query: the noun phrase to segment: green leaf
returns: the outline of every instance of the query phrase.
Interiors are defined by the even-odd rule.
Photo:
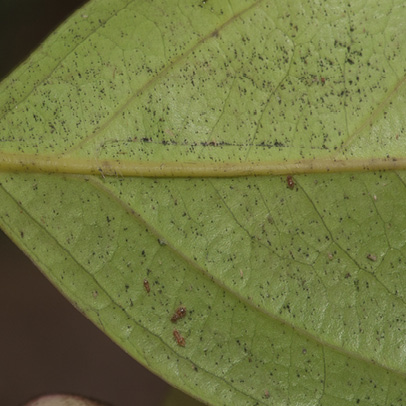
[[[173,385],[210,404],[333,405],[402,405],[406,397],[406,284],[405,263],[406,197],[405,78],[406,64],[405,31],[406,5],[402,1],[305,2],[285,1],[165,1],[93,0],[71,17],[41,47],[0,86],[0,138],[1,226],[70,300],[132,356]],[[179,306],[186,306],[186,315],[175,322],[170,321]]]

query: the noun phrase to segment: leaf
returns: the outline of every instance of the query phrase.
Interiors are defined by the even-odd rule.
[[[42,396],[31,401],[24,405],[27,406],[102,406],[107,404],[103,404],[97,401],[87,399],[82,397],[69,395],[57,394],[55,395],[48,395]]]
[[[250,1],[121,1],[93,0],[74,15],[0,86],[1,225],[54,284],[84,313],[137,360],[175,386],[209,404],[402,405],[406,396],[405,363],[405,190],[405,58],[405,4],[398,0],[383,5],[373,1],[336,2]],[[186,306],[186,316],[172,323],[171,319],[179,306]]]

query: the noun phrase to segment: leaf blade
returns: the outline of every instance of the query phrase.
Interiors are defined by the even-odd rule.
[[[404,397],[404,303],[402,267],[403,255],[403,173],[390,174],[295,175],[293,189],[287,188],[285,178],[180,179],[98,178],[85,176],[2,174],[2,226],[89,317],[144,365],[161,373],[176,386],[211,403],[352,404],[359,398],[370,404],[394,404]],[[62,52],[61,63],[40,83],[33,81],[17,103],[23,113],[13,111],[15,96],[7,90],[22,72],[29,72],[43,53],[39,52],[1,87],[10,101],[1,119],[2,154],[39,154],[57,165],[60,154],[70,162],[96,158],[159,165],[175,162],[197,165],[280,161],[278,170],[300,158],[319,161],[336,157],[385,162],[389,150],[402,155],[403,143],[391,135],[402,128],[404,118],[394,114],[403,104],[403,80],[399,67],[405,56],[396,46],[403,31],[398,27],[406,8],[396,1],[381,18],[385,38],[392,44],[394,68],[381,84],[387,61],[375,61],[376,75],[368,82],[371,86],[360,97],[350,81],[369,60],[356,48],[370,37],[372,26],[355,28],[365,15],[360,2],[350,12],[343,6],[322,11],[279,1],[271,11],[269,2],[232,2],[222,11],[194,10],[186,1],[181,7],[148,9],[149,3],[122,2],[121,11],[104,1],[94,1],[85,9],[103,13],[105,20],[80,38],[74,51],[80,52],[80,68]],[[337,48],[333,66],[322,65],[321,71],[310,51],[316,46],[325,58],[330,43]],[[369,141],[369,126],[383,129],[388,113],[394,128],[374,144]],[[176,53],[160,43],[162,34],[156,21],[171,21],[170,37]],[[117,32],[136,36],[144,50],[124,39],[118,51],[112,43]],[[174,326],[169,318],[181,303],[188,307],[188,317]],[[268,71],[259,63],[252,63],[258,54],[267,56],[266,67],[273,72],[270,83],[260,87]],[[60,32],[65,32],[90,15],[78,12]],[[178,346],[172,334],[175,327],[186,340],[185,348]],[[118,67],[112,66],[125,46],[131,50]],[[375,99],[355,108],[369,90]],[[18,131],[36,126],[37,132],[23,137]],[[136,79],[118,77],[126,72],[142,72]],[[193,32],[190,37],[176,35],[187,27]],[[42,110],[39,103],[44,98],[54,101]],[[305,28],[290,25],[292,14]],[[144,290],[143,280],[149,278],[151,295]],[[168,105],[176,111],[162,121]],[[128,25],[140,12],[141,24]],[[322,121],[306,118],[327,114]],[[225,60],[225,68],[216,76],[216,70]],[[261,32],[273,46],[260,40]],[[251,20],[258,24],[242,29]],[[44,48],[54,52],[51,41]],[[334,101],[315,103],[324,97]],[[397,217],[387,215],[388,206]],[[244,57],[233,57],[237,49]],[[163,55],[166,65],[154,54]],[[213,113],[205,123],[207,110]],[[78,88],[87,95],[82,100]],[[296,107],[288,113],[289,103]]]

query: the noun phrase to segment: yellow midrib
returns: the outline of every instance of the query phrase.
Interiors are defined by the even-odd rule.
[[[73,174],[130,177],[231,177],[304,174],[315,173],[360,172],[383,170],[399,170],[406,169],[406,157],[339,159],[308,159],[292,161],[256,162],[228,162],[218,163],[198,161],[194,162],[152,162],[86,159],[62,156],[4,153],[0,153],[0,172],[60,173]]]

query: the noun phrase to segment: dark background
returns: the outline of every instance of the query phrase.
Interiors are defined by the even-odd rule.
[[[21,251],[0,231],[0,406],[17,406],[36,396],[47,393],[74,393],[106,401],[115,406],[140,405],[149,406],[160,405],[169,386],[131,358],[77,311],[48,281]],[[20,63],[62,22],[76,9],[86,2],[81,0],[0,0],[0,80],[6,76]]]

